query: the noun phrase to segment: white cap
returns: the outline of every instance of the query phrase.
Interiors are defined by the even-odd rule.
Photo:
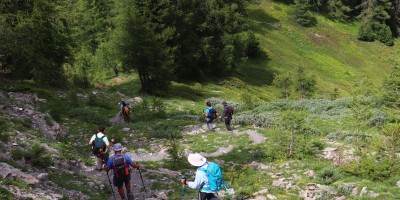
[[[200,167],[201,166],[205,164],[207,160],[207,159],[198,153],[193,153],[195,154],[189,154],[188,159],[188,161],[191,165]]]

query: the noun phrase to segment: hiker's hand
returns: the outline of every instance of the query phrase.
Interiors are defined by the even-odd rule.
[[[187,185],[186,181],[187,183],[186,177],[185,179],[181,179],[181,183]]]

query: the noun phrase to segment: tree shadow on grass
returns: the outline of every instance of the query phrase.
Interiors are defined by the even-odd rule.
[[[271,85],[274,78],[274,74],[272,70],[268,69],[265,61],[262,61],[258,59],[257,60],[253,60],[245,62],[241,67],[237,69],[237,78],[248,84],[255,86],[260,86]]]
[[[265,10],[259,8],[257,9],[253,9],[249,10],[250,29],[261,34],[265,34],[268,31],[272,30],[276,30],[280,28],[280,25],[279,20],[268,14]]]
[[[175,98],[188,99],[186,100],[198,101],[204,98],[204,95],[202,91],[195,89],[192,88],[186,85],[171,85],[169,88],[167,96],[167,98],[171,97]]]

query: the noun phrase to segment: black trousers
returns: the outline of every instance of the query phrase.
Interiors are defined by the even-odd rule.
[[[198,200],[219,200],[218,197],[215,196],[214,193],[209,193],[199,192],[198,195]]]
[[[225,119],[225,125],[227,130],[230,131],[232,130],[230,126],[231,120],[232,119],[227,120],[229,119]]]

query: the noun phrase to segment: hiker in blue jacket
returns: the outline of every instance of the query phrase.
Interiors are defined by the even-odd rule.
[[[108,173],[112,168],[114,174],[113,178],[113,182],[114,186],[118,188],[118,193],[120,194],[121,198],[121,199],[125,199],[125,192],[123,187],[125,183],[125,188],[127,192],[128,200],[132,199],[131,186],[131,182],[130,184],[131,177],[130,173],[131,171],[130,167],[136,168],[139,169],[140,165],[136,163],[133,162],[132,158],[127,155],[122,153],[122,146],[120,143],[116,143],[113,147],[114,155],[110,157],[105,168],[105,169]]]
[[[197,153],[194,154],[189,154],[188,159],[189,163],[194,166],[199,167],[199,168],[196,172],[195,179],[193,182],[189,182],[185,179],[181,179],[181,183],[191,188],[199,190],[198,196],[198,200],[220,200],[215,196],[215,192],[210,190],[210,186],[208,180],[207,174],[202,170],[200,170],[200,168],[204,168],[206,172],[209,163],[206,158],[201,155]]]
[[[216,118],[216,114],[215,112],[215,116],[214,117],[212,111],[216,112],[216,110],[215,109],[211,104],[210,102],[206,102],[207,107],[204,111],[203,113],[205,117],[206,123],[209,131],[214,131],[213,126],[212,128],[212,124],[213,120]]]

